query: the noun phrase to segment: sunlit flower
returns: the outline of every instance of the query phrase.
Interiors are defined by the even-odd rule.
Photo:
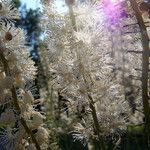
[[[1,6],[0,11],[0,22],[4,22],[3,21],[11,23],[12,22],[14,22],[14,19],[19,19],[19,13],[17,9],[16,7],[15,9],[14,3],[13,5],[12,0],[1,0],[0,3]]]
[[[8,60],[10,61],[9,63],[12,69],[14,66],[14,68],[18,67],[21,71],[22,76],[25,80],[29,80],[33,79],[36,73],[36,66],[35,68],[34,63],[30,56],[29,51],[27,46],[25,46],[26,42],[25,41],[26,39],[25,34],[23,30],[19,28],[12,27],[9,25],[6,26],[2,25],[3,32],[2,30],[1,34],[1,38],[2,37],[5,44],[7,50],[5,51],[5,55]],[[12,35],[12,40],[8,41],[5,41],[5,34],[8,30]],[[13,57],[15,59],[12,59],[12,55]]]
[[[14,23],[13,19],[18,19],[18,11],[10,1],[5,0],[1,0],[0,3],[0,51],[0,95],[1,99],[0,104],[1,108],[0,121],[0,126],[5,127],[0,129],[0,149],[11,150],[17,150],[15,149],[25,150],[25,147],[29,141],[31,136],[34,136],[30,127],[33,129],[36,129],[42,126],[44,117],[38,112],[34,110],[33,105],[34,97],[30,91],[30,89],[33,84],[29,86],[28,85],[31,81],[35,79],[36,69],[33,61],[30,56],[30,54],[26,45],[26,38],[23,30],[19,28],[14,27]],[[36,138],[35,141],[33,140],[33,146],[36,141]],[[30,149],[33,149],[34,147],[32,146]],[[35,146],[35,150],[37,146]]]

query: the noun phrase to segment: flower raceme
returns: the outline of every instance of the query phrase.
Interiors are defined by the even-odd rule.
[[[135,22],[135,18],[130,18],[128,14],[122,17],[121,12],[117,12],[123,7],[125,11],[129,6],[125,1],[121,1],[121,6],[118,1],[109,3],[106,8],[103,7],[107,5],[102,2],[103,1],[94,3],[87,1],[84,3],[76,3],[76,5],[69,5],[67,1],[66,3],[69,7],[70,11],[63,14],[56,11],[50,8],[51,4],[44,6],[44,16],[41,24],[46,34],[45,39],[47,46],[49,62],[49,69],[55,76],[51,81],[54,85],[55,95],[59,91],[64,98],[69,100],[68,108],[70,113],[70,117],[69,121],[75,119],[71,117],[74,114],[78,114],[80,122],[76,122],[76,124],[84,124],[85,129],[83,134],[86,134],[85,130],[87,129],[88,136],[90,130],[92,135],[94,130],[93,128],[93,121],[91,108],[95,109],[99,126],[100,124],[100,134],[103,136],[114,134],[118,129],[125,130],[129,122],[130,124],[131,109],[127,98],[126,97],[127,90],[131,90],[131,86],[133,86],[135,94],[140,87],[140,83],[137,81],[129,81],[133,83],[126,83],[128,78],[132,75],[139,75],[139,72],[135,70],[136,66],[140,66],[141,62],[140,56],[135,56],[126,52],[130,50],[142,50],[141,42],[139,40],[139,33],[132,34],[124,34],[126,29],[132,32],[133,28],[125,28],[125,25],[129,23]],[[141,109],[142,105],[137,99],[136,106]],[[118,13],[118,16],[113,16],[112,11]],[[111,13],[107,11],[111,4]],[[138,99],[140,99],[141,93],[137,94]],[[60,120],[62,115],[63,111],[60,111]],[[55,102],[60,106],[56,97]],[[107,20],[110,16],[110,21]],[[83,115],[79,113],[84,112]],[[80,110],[78,109],[80,104]]]
[[[45,117],[35,110],[33,106],[34,100],[33,92],[25,88],[28,83],[35,79],[36,71],[36,67],[35,69],[34,63],[29,55],[27,46],[25,46],[25,35],[23,30],[14,26],[14,19],[19,19],[19,13],[10,0],[1,0],[0,3],[0,98],[0,108],[1,112],[0,117],[0,148],[8,150],[27,150],[31,148],[39,150],[48,148],[48,134],[47,130],[43,128],[44,122]],[[39,144],[39,137],[41,134],[43,138]],[[37,130],[37,132],[33,134],[33,130]]]

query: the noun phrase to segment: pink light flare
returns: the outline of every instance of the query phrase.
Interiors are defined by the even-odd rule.
[[[120,0],[103,0],[103,9],[107,19],[108,23],[113,24],[118,24],[121,18],[122,19],[123,17],[127,17],[127,13],[125,12],[124,7],[125,2],[124,2]]]
[[[115,3],[114,4],[120,1],[121,0],[107,0],[110,1],[111,3]]]

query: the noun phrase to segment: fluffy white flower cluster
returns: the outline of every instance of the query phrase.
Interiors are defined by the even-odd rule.
[[[25,45],[25,38],[24,31],[19,28],[15,28],[13,24],[13,19],[18,19],[19,14],[17,10],[11,2],[7,0],[2,0],[0,3],[0,23],[1,21],[0,28],[0,113],[0,145],[1,149],[11,150],[30,150],[36,149],[38,150],[43,149],[47,149],[48,145],[48,131],[42,126],[44,125],[43,121],[45,118],[41,113],[35,110],[33,106],[34,101],[34,97],[30,90],[26,88],[26,85],[33,80],[36,73],[36,69],[27,49]]]
[[[92,109],[94,105],[100,129],[101,135],[108,135],[115,132],[118,129],[125,129],[127,124],[131,121],[129,116],[131,115],[131,110],[129,106],[131,103],[131,108],[133,108],[134,102],[134,98],[141,99],[140,87],[141,85],[140,81],[134,80],[129,81],[129,77],[139,77],[141,74],[139,66],[141,66],[141,57],[137,52],[142,51],[142,47],[140,39],[140,35],[138,32],[138,25],[136,28],[128,25],[129,24],[135,24],[136,21],[132,14],[121,14],[126,17],[114,19],[120,23],[109,24],[106,14],[103,7],[104,5],[102,2],[94,3],[88,1],[84,3],[78,3],[74,5],[71,0],[71,4],[66,2],[69,7],[69,13],[63,13],[56,12],[51,8],[52,4],[47,4],[44,8],[44,14],[42,28],[47,31],[45,32],[48,52],[49,56],[49,66],[50,70],[55,76],[53,80],[55,89],[59,91],[63,97],[69,101],[68,106],[68,110],[71,118],[72,114],[80,114],[81,123],[86,126],[88,134],[93,125]],[[128,10],[130,6],[128,2],[121,1],[121,4]],[[140,101],[137,100],[135,109],[141,109],[142,105]],[[59,107],[59,97],[56,101]],[[124,11],[119,13],[125,13]]]

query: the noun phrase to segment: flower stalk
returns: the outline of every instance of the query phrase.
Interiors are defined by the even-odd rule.
[[[150,108],[149,104],[148,89],[148,78],[149,62],[149,39],[145,24],[143,18],[142,18],[140,10],[139,10],[137,2],[134,0],[130,0],[131,5],[135,13],[136,18],[139,25],[139,26],[141,33],[141,37],[143,49],[142,62],[142,98],[144,110],[144,113],[146,122],[145,124],[146,134],[148,138],[148,145],[150,145]]]
[[[99,144],[102,150],[106,150],[105,143],[102,136],[100,134],[100,127],[96,111],[94,104],[94,101],[91,95],[89,94],[91,93],[87,93],[87,94],[89,101],[89,106],[91,110],[92,116],[94,122],[94,126],[96,134],[98,137]],[[70,18],[72,25],[72,26],[75,32],[76,31],[77,31],[76,21],[72,6],[73,5],[68,5]],[[88,84],[85,77],[84,78],[84,74],[83,73],[83,77],[85,84]],[[88,86],[88,90],[89,92],[89,88]]]
[[[21,123],[28,135],[30,135],[33,142],[34,143],[37,150],[41,150],[41,149],[34,135],[30,129],[27,125],[25,119],[22,117],[20,115],[21,111],[17,98],[17,95],[16,90],[14,84],[11,89],[13,102],[14,104],[14,106],[17,112],[18,116],[20,116],[20,123],[21,121]],[[3,65],[5,74],[7,75],[5,76],[11,76],[11,75],[8,63],[7,62],[7,61],[4,56],[3,53],[0,53],[0,59]]]

